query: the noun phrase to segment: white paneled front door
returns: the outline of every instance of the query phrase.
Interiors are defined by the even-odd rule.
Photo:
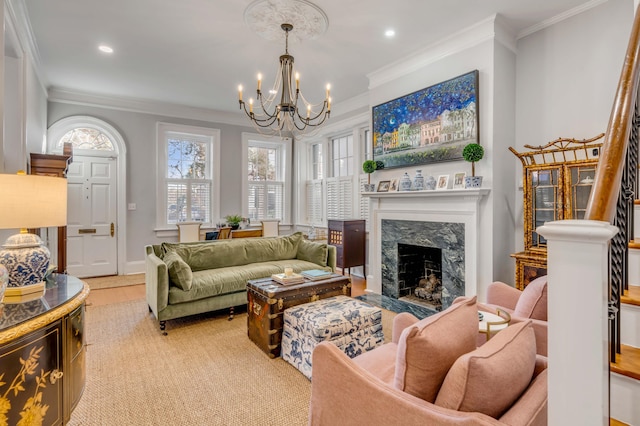
[[[74,156],[72,162],[69,166],[67,175],[68,185],[67,261],[67,270],[69,274],[79,277],[91,277],[117,274],[117,224],[116,191],[117,185],[116,158],[110,157]]]

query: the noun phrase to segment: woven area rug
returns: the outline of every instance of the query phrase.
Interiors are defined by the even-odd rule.
[[[293,367],[280,358],[271,359],[247,338],[246,313],[237,315],[233,321],[228,321],[226,315],[205,314],[168,322],[168,336],[161,335],[157,322],[149,312],[144,299],[116,304],[87,307],[85,329],[87,345],[87,375],[85,391],[71,418],[69,425],[306,425],[310,394],[310,382]],[[387,341],[391,338],[391,325],[394,313],[383,310],[383,325]]]

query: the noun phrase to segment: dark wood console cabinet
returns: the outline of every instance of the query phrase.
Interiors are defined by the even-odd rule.
[[[349,268],[349,276],[350,274],[350,267],[363,265],[363,273],[366,278],[366,224],[365,220],[353,220],[328,220],[328,244],[336,247],[337,251],[337,267],[341,268],[344,275],[344,269]]]
[[[21,412],[33,410],[42,416],[41,422],[34,422],[30,424],[62,425],[67,423],[84,390],[86,374],[85,363],[84,314],[85,300],[89,292],[89,286],[75,277],[61,274],[54,274],[48,279],[44,296],[33,300],[25,300],[20,303],[4,303],[0,312],[0,395],[4,395],[10,404],[4,412],[0,411],[0,424],[17,425],[21,419]]]

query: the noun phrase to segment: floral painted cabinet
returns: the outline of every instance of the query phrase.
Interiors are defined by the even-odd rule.
[[[63,423],[62,388],[62,326],[63,320],[59,320],[41,329],[37,330],[10,344],[3,346],[0,350],[0,424],[23,426],[50,425],[58,425]]]

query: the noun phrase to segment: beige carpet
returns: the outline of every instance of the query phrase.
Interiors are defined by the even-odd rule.
[[[142,274],[120,275],[108,276],[92,278],[82,278],[90,287],[91,290],[119,287],[141,284],[145,284],[145,275],[143,272]]]
[[[270,359],[247,338],[246,325],[246,314],[239,314],[232,322],[224,315],[201,315],[169,322],[167,336],[162,336],[144,300],[140,300],[108,305],[87,307],[86,318],[87,362],[87,378],[85,390],[80,402],[72,414],[70,425],[306,425],[311,383],[293,367],[281,359]],[[383,325],[387,339],[391,337],[390,327],[394,313],[383,310]]]

